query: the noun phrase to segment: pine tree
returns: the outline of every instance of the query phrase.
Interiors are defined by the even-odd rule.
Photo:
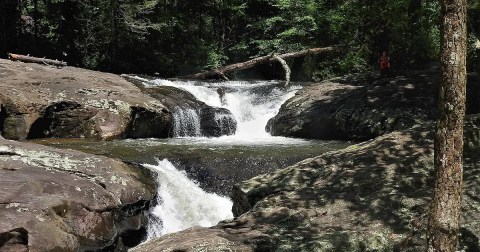
[[[466,40],[467,36],[466,15],[467,4],[466,0],[441,0],[443,21],[442,30],[441,60],[442,64],[442,80],[440,88],[439,111],[439,117],[436,130],[434,155],[436,174],[436,179],[428,224],[428,251],[452,252],[456,250],[458,239],[460,214],[462,197],[463,171],[462,157],[463,149],[463,127],[465,111],[466,83]]]

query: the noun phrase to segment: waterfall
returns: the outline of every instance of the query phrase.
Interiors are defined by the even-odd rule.
[[[275,116],[283,103],[302,87],[298,86],[290,86],[285,88],[277,82],[247,82],[237,81],[215,82],[175,81],[159,80],[142,80],[146,86],[171,86],[188,91],[199,100],[212,107],[228,109],[233,115],[237,123],[236,135],[213,138],[202,138],[202,113],[210,113],[209,111],[197,111],[193,109],[178,109],[173,111],[174,123],[174,136],[179,137],[193,136],[194,138],[181,139],[193,144],[197,141],[221,142],[221,144],[237,144],[241,142],[249,145],[259,143],[271,143],[275,142],[290,143],[297,141],[289,138],[273,137],[264,130],[269,119]],[[203,191],[196,183],[188,179],[185,172],[179,172],[168,160],[164,160],[155,165],[144,164],[144,166],[158,172],[158,205],[152,209],[148,232],[149,239],[169,233],[183,230],[193,226],[211,226],[216,224],[220,221],[234,217],[231,211],[232,203],[228,198]],[[212,109],[211,113],[215,113],[213,117],[209,116],[206,118],[213,118],[213,124],[219,126],[220,131],[227,131],[226,127],[232,126],[228,122],[232,120],[231,116],[220,109]],[[220,87],[224,93],[222,101],[218,91]]]
[[[295,94],[295,92],[301,88],[300,86],[290,86],[285,88],[277,82],[269,82],[265,81],[259,82],[234,81],[220,82],[179,81],[173,81],[158,79],[145,82],[147,86],[171,86],[185,90],[191,93],[199,100],[204,102],[208,105],[215,107],[222,107],[231,111],[237,122],[237,129],[236,133],[233,137],[237,139],[263,139],[271,137],[264,129],[269,119],[275,116],[283,103]],[[216,89],[222,88],[225,93],[223,102],[221,101]]]
[[[173,112],[173,137],[181,137],[192,136],[197,137],[201,136],[201,131],[200,118],[199,114],[196,110],[192,109],[188,109],[176,108]]]
[[[158,203],[151,211],[151,216],[148,228],[148,240],[165,234],[183,230],[193,226],[200,226],[207,227],[212,226],[223,220],[233,218],[233,215],[231,211],[232,203],[227,197],[222,197],[216,194],[205,192],[198,186],[196,182],[189,180],[185,173],[176,169],[174,165],[167,160],[162,160],[156,165],[143,164],[143,166],[152,170],[156,171],[158,175],[157,182],[159,186],[157,193],[157,199]]]

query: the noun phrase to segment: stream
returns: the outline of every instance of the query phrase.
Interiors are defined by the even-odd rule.
[[[234,217],[231,211],[232,203],[228,196],[234,184],[261,174],[273,171],[293,164],[299,161],[330,151],[345,148],[350,143],[335,141],[316,141],[272,136],[264,130],[269,119],[275,116],[283,103],[303,87],[294,83],[285,89],[280,82],[258,81],[239,81],[217,82],[149,80],[136,77],[148,87],[161,86],[171,86],[183,89],[191,93],[199,100],[211,106],[229,109],[237,120],[237,130],[234,135],[211,138],[204,137],[199,134],[199,119],[195,111],[174,111],[174,137],[167,139],[133,139],[110,141],[100,141],[80,139],[51,139],[39,140],[35,142],[60,148],[69,148],[143,164],[143,166],[158,173],[158,184],[157,205],[152,208],[147,238],[151,239],[168,233],[180,231],[193,226],[212,226],[222,220]],[[218,88],[222,88],[225,93],[223,102],[219,99]]]

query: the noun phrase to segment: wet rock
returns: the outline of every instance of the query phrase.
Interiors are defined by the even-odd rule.
[[[128,125],[125,137],[128,138],[144,138],[145,136],[157,138],[163,138],[169,135],[171,127],[158,127],[164,125],[171,125],[172,119],[172,115],[173,116],[169,110],[165,109],[162,110],[163,114],[160,114],[155,111],[150,110],[143,107],[132,107],[129,126]]]
[[[133,84],[116,75],[86,70],[72,67],[58,68],[42,65],[0,60],[5,72],[0,79],[0,131],[4,138],[18,140],[49,137],[61,138],[65,137],[109,139],[128,137],[167,137],[172,125],[172,116],[170,111],[157,100],[143,93]]]
[[[190,93],[184,90],[178,88],[166,86],[153,87],[147,88],[139,85],[143,85],[139,83],[137,85],[146,93],[157,99],[171,111],[173,111],[174,120],[179,121],[179,118],[175,119],[175,117],[181,117],[183,112],[188,111],[192,116],[198,118],[187,118],[187,120],[197,119],[199,128],[197,130],[193,124],[191,128],[190,126],[192,132],[185,134],[194,137],[196,129],[202,136],[211,137],[218,137],[224,135],[231,135],[235,134],[237,123],[232,113],[228,109],[208,106],[207,104],[198,100]],[[183,127],[188,126],[188,122],[181,122]]]
[[[42,116],[37,119],[31,126],[27,138],[31,139],[51,137],[61,138],[59,137],[72,138],[80,136],[89,138],[94,136],[93,134],[95,125],[91,119],[96,113],[96,111],[90,110],[79,103],[74,101],[62,101],[60,102],[56,102],[46,107]]]
[[[0,247],[2,251],[9,252],[28,252],[28,232],[23,228],[19,228],[17,229],[12,230],[0,234]]]
[[[427,123],[407,130],[397,131],[379,137],[373,140],[354,145],[342,150],[329,152],[317,157],[305,160],[286,168],[245,181],[235,186],[233,195],[235,219],[222,222],[212,228],[198,228],[184,231],[154,240],[134,251],[166,251],[194,251],[199,246],[213,240],[208,234],[214,234],[227,240],[222,242],[238,245],[243,244],[247,246],[244,251],[425,251],[426,240],[425,236],[429,203],[432,192],[434,175],[433,166],[433,147],[434,123]],[[480,169],[478,130],[480,123],[480,115],[472,115],[466,119],[464,161],[464,198],[461,216],[462,235],[458,250],[469,251],[477,251],[479,247],[480,229],[480,201],[478,197],[480,190],[480,183],[478,176]]]
[[[212,137],[217,137],[225,135],[231,135],[235,134],[237,123],[231,112],[227,109],[223,108],[205,107],[201,109],[200,115],[201,119],[200,118],[201,129],[202,135]]]
[[[9,140],[0,140],[0,217],[0,251],[73,251],[100,250],[106,248],[115,248],[120,239],[129,246],[137,245],[145,234],[148,207],[156,192],[154,179],[149,171],[131,166],[116,160],[69,150],[61,150],[29,143],[21,143]]]

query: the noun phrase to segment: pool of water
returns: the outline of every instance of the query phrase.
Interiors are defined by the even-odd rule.
[[[286,167],[304,159],[316,156],[326,152],[347,147],[351,143],[336,141],[322,141],[306,140],[278,137],[271,137],[260,139],[241,140],[233,136],[214,138],[191,137],[163,139],[146,139],[102,141],[79,139],[46,139],[34,141],[38,143],[55,147],[79,150],[84,152],[116,158],[129,162],[152,164],[157,164],[159,160],[167,159],[171,162],[180,170],[185,171],[190,179],[197,181],[202,189],[224,195],[229,195],[233,184],[253,177],[262,174]]]
[[[154,88],[158,86],[170,86],[188,91],[198,99],[211,106],[225,108],[231,111],[238,125],[234,135],[215,138],[202,137],[198,131],[187,131],[175,134],[176,138],[162,139],[137,139],[106,141],[79,139],[50,139],[38,140],[34,142],[59,148],[67,148],[142,164],[145,169],[150,169],[157,173],[157,205],[150,209],[148,235],[150,239],[169,233],[178,231],[194,226],[211,226],[224,219],[232,218],[230,193],[234,184],[253,177],[292,165],[302,160],[320,155],[326,152],[347,147],[350,142],[306,140],[272,136],[264,130],[268,120],[277,114],[282,104],[300,89],[302,85],[292,85],[286,88],[279,82],[246,82],[242,81],[216,82],[149,80],[139,78],[147,88]],[[173,108],[173,118],[182,124],[193,125],[193,129],[199,128],[198,111],[177,111]],[[220,87],[225,92],[222,103],[217,92]]]

